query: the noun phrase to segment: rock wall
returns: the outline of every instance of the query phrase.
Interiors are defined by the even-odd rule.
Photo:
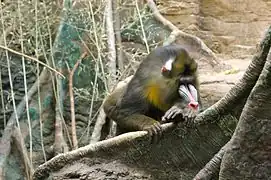
[[[165,0],[159,0],[158,2],[159,8],[164,16],[182,30],[196,35],[203,39],[206,44],[215,52],[222,55],[223,59],[238,58],[242,59],[254,53],[256,45],[258,44],[265,31],[270,24],[271,20],[271,1],[267,0],[188,0],[173,0],[169,1]]]

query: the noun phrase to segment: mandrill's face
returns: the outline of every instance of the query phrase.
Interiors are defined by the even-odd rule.
[[[180,97],[186,101],[187,101],[189,107],[195,110],[199,110],[198,96],[198,92],[193,83],[195,79],[195,74],[197,70],[197,64],[194,59],[188,56],[189,55],[185,52],[181,52],[177,57],[172,57],[168,59],[162,67],[161,70],[162,75],[167,78],[178,78],[180,81],[179,93]]]

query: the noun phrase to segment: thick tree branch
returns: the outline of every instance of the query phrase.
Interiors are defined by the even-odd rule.
[[[244,107],[235,131],[231,139],[231,144],[225,153],[222,160],[220,173],[219,174],[219,179],[224,180],[229,179],[229,177],[233,177],[236,179],[270,179],[271,175],[270,167],[271,168],[270,150],[271,146],[271,116],[270,111],[271,103],[270,98],[271,100],[271,50],[269,47],[269,53],[265,65],[256,84],[253,88]],[[270,34],[271,29],[269,29]]]
[[[159,21],[165,26],[167,26],[172,32],[173,30],[173,34],[176,30],[176,32],[180,31],[178,27],[177,27],[172,23],[163,17],[160,13],[156,5],[153,0],[146,0],[148,6],[151,10],[152,11],[155,18]]]
[[[34,180],[40,180],[44,179],[49,176],[50,173],[60,169],[61,168],[70,163],[84,157],[90,157],[97,156],[97,154],[99,154],[101,150],[108,149],[115,147],[118,147],[124,144],[133,142],[141,138],[148,136],[148,135],[147,131],[137,131],[135,132],[131,132],[127,133],[105,140],[79,148],[75,150],[62,154],[60,154],[43,164],[38,167],[35,171],[33,177]],[[167,123],[162,125],[163,131],[169,131],[173,129],[176,125],[173,123]]]

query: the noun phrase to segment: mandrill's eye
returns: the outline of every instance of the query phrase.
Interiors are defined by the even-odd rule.
[[[185,69],[185,66],[183,62],[177,61],[179,62],[175,62],[174,65],[173,65],[178,73],[183,73]]]

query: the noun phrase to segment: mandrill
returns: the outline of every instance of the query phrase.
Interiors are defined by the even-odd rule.
[[[176,122],[182,119],[186,121],[192,121],[199,112],[201,104],[199,92],[199,84],[197,76],[197,64],[195,60],[189,56],[188,52],[181,45],[167,45],[169,46],[159,47],[155,49],[142,61],[130,82],[125,86],[116,90],[106,98],[103,108],[108,118],[113,119],[117,124],[120,132],[134,131],[141,130],[146,130],[153,139],[153,141],[157,141],[161,137],[162,131],[160,123],[171,121]]]

